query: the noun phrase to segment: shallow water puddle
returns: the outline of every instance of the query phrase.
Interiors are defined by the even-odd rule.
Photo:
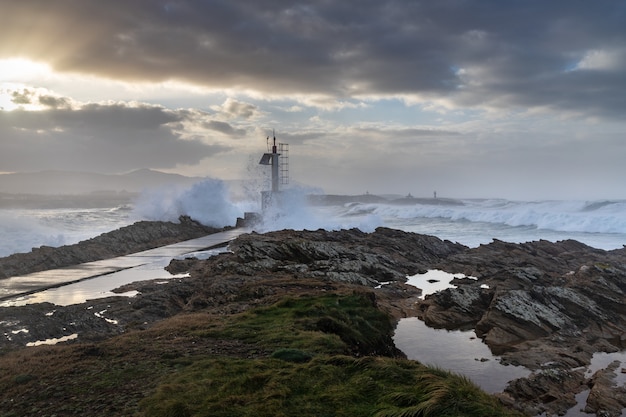
[[[90,300],[114,296],[123,296],[132,297],[138,294],[137,290],[123,293],[115,293],[111,290],[133,282],[159,279],[165,281],[174,278],[184,278],[189,274],[179,274],[173,275],[164,269],[172,259],[179,259],[193,257],[205,259],[228,250],[224,247],[215,249],[194,252],[172,258],[168,257],[155,258],[152,262],[131,268],[81,281],[55,288],[44,290],[31,294],[16,297],[0,302],[0,307],[8,307],[47,302],[62,306],[82,303]]]
[[[530,370],[521,366],[503,365],[499,362],[499,357],[494,356],[486,345],[477,337],[473,331],[452,331],[430,328],[417,318],[413,317],[399,320],[394,336],[394,342],[398,348],[406,354],[409,359],[416,360],[424,364],[440,367],[468,377],[485,391],[491,393],[502,392],[509,381],[530,375]]]
[[[74,333],[74,334],[57,338],[53,338],[39,341],[31,342],[27,343],[26,346],[31,346],[50,345],[54,345],[58,343],[67,341],[72,340],[78,338],[78,334]]]
[[[477,337],[473,331],[450,331],[443,329],[435,329],[427,326],[419,319],[413,317],[400,320],[395,330],[394,339],[396,346],[406,354],[409,359],[416,360],[427,365],[432,365],[447,369],[466,376],[488,393],[500,392],[504,389],[509,381],[530,375],[530,370],[521,366],[503,365],[499,362],[499,357],[494,356],[486,345]],[[452,274],[439,270],[431,270],[424,274],[418,274],[408,277],[407,283],[422,289],[422,299],[427,295],[449,288],[456,288],[449,283],[455,278],[464,278],[477,279],[460,274]]]
[[[394,344],[410,358],[425,364],[437,366],[466,376],[488,393],[502,392],[510,380],[529,376],[531,371],[525,367],[500,364],[499,357],[493,355],[487,346],[471,331],[451,331],[431,328],[419,319],[413,317],[399,320],[394,336]],[[407,283],[422,289],[422,297],[447,288],[455,288],[449,283],[455,278],[464,278],[477,279],[472,277],[466,277],[462,274],[452,274],[438,270],[431,270],[424,274],[419,274],[409,277]],[[593,355],[590,366],[586,368],[585,377],[590,378],[597,371],[603,369],[617,359],[621,363],[615,372],[616,376],[614,380],[617,385],[626,385],[626,374],[621,370],[626,369],[626,351],[611,353],[598,352]],[[576,395],[577,405],[569,410],[564,417],[592,416],[581,411],[585,406],[589,391],[587,390]],[[626,417],[626,408],[621,415]]]
[[[424,299],[424,296],[449,288],[457,288],[449,283],[455,278],[465,278],[465,274],[452,274],[439,270],[430,270],[423,274],[418,274],[407,277],[407,283],[421,289],[422,291],[421,299]]]

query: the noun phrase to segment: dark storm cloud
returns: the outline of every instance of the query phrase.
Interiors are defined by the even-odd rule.
[[[11,101],[15,104],[19,105],[30,104],[31,102],[31,98],[32,94],[29,90],[25,89],[21,91],[13,91],[11,95]]]
[[[60,108],[44,111],[15,110],[11,112],[0,112],[0,137],[4,138],[0,143],[0,166],[7,171],[35,171],[49,169],[60,169],[111,172],[127,171],[139,167],[172,168],[180,164],[195,164],[204,158],[229,149],[222,145],[208,145],[196,140],[181,139],[173,129],[179,121],[186,117],[160,107],[141,105],[133,107],[118,103],[109,105],[101,104],[89,104],[76,109]]]
[[[237,129],[232,127],[229,123],[218,121],[213,120],[203,123],[203,126],[207,129],[220,132],[228,136],[235,137],[243,137],[246,133],[245,129]]]
[[[41,95],[38,100],[41,105],[52,108],[67,108],[71,107],[70,102],[67,98],[51,96],[52,95]]]
[[[590,115],[616,117],[626,112],[626,60],[613,59],[612,65],[578,65],[590,52],[625,57],[626,33],[626,7],[623,1],[596,0],[526,1],[402,0],[300,1],[245,1],[81,0],[3,1],[0,53],[5,56],[26,56],[51,63],[56,70],[85,72],[118,79],[159,81],[176,79],[213,87],[249,89],[266,93],[296,94],[315,93],[342,98],[361,95],[420,94],[431,99],[444,98],[461,106],[536,107],[582,112]]]

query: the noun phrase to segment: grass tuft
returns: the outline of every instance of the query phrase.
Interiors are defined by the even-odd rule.
[[[22,374],[14,377],[13,380],[16,384],[25,384],[36,379],[36,376],[35,376],[31,374]]]
[[[307,362],[311,360],[313,356],[311,353],[305,352],[301,350],[288,348],[282,348],[273,352],[271,356],[272,358],[279,359],[289,362],[302,363]]]

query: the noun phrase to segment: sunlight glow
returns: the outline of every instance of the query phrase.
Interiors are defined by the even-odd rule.
[[[0,110],[9,111],[21,108],[26,108],[30,110],[39,110],[41,106],[29,104],[28,97],[32,89],[24,86],[33,81],[41,82],[41,80],[48,79],[53,75],[51,67],[45,64],[21,58],[11,58],[9,59],[0,59]]]
[[[4,59],[0,60],[0,82],[24,82],[48,76],[52,74],[52,70],[48,65],[20,58],[13,58],[9,59]]]
[[[9,83],[0,83],[0,111],[12,111],[18,109],[30,111],[40,111],[47,108],[39,102],[40,97],[44,95],[49,95],[48,90],[40,88],[35,88],[27,86],[23,84]]]

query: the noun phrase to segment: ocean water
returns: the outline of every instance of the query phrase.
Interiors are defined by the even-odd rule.
[[[626,243],[626,201],[514,201],[499,199],[482,200],[476,199],[455,200],[452,204],[443,204],[431,199],[414,204],[352,203],[332,206],[310,207],[305,202],[306,190],[296,190],[286,194],[283,207],[272,210],[256,228],[260,232],[283,229],[327,229],[358,228],[368,233],[381,225],[406,231],[432,235],[471,247],[489,243],[494,239],[517,243],[540,240],[555,241],[573,239],[596,248],[608,250],[622,248]],[[230,201],[227,190],[222,183],[211,180],[185,190],[164,190],[148,193],[129,205],[93,209],[0,209],[0,257],[19,252],[28,252],[34,247],[72,244],[141,220],[160,220],[175,221],[182,214],[189,215],[205,224],[218,227],[235,224],[236,218],[243,216],[245,211],[259,211],[258,201]]]
[[[489,243],[494,239],[517,243],[540,240],[556,241],[568,239],[574,239],[593,247],[608,250],[622,248],[626,243],[626,200],[606,201],[514,201],[498,199],[467,199],[454,201],[460,204],[435,204],[435,200],[421,204],[407,205],[385,204],[356,204],[334,209],[338,216],[377,216],[384,226],[412,232],[432,235],[472,247]]]

